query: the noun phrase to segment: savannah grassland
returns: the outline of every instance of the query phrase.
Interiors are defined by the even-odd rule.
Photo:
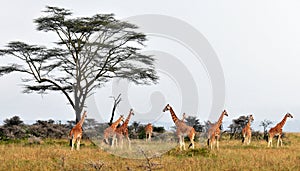
[[[267,144],[265,140],[254,141],[248,146],[243,146],[240,140],[228,140],[225,136],[220,143],[220,151],[215,150],[211,151],[204,147],[197,144],[195,150],[188,150],[181,152],[177,149],[173,149],[159,157],[152,158],[148,160],[146,158],[142,159],[128,159],[119,157],[103,151],[98,147],[87,140],[83,141],[80,151],[70,151],[67,140],[56,140],[52,139],[44,140],[44,144],[37,144],[31,145],[24,141],[12,143],[6,143],[2,142],[0,145],[0,170],[98,170],[179,170],[268,170],[300,170],[300,133],[288,133],[283,140],[284,147],[279,148],[266,148]],[[274,146],[276,145],[273,139]]]

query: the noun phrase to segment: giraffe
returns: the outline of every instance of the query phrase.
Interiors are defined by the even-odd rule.
[[[293,118],[293,116],[289,113],[287,113],[284,117],[282,121],[278,123],[275,127],[271,128],[268,133],[269,133],[268,142],[268,147],[273,146],[272,141],[273,137],[277,135],[278,135],[277,147],[279,146],[279,142],[281,147],[282,145],[282,138],[281,140],[282,133],[282,129],[284,125],[285,124],[288,117]]]
[[[125,121],[120,127],[116,128],[116,135],[117,139],[115,140],[121,140],[121,149],[123,146],[123,139],[124,135],[125,135],[128,141],[129,150],[131,147],[131,142],[128,135],[128,126],[127,128],[130,119],[132,114],[133,116],[134,114],[133,109],[130,109],[129,113]],[[116,144],[117,146],[117,143]]]
[[[112,124],[112,125],[104,130],[104,142],[107,144],[109,144],[108,138],[112,137],[112,142],[111,146],[113,147],[114,146],[114,142],[116,137],[116,133],[115,132],[116,128],[121,121],[123,121],[123,115],[120,115],[119,119],[117,120],[113,123]]]
[[[217,149],[219,149],[219,144],[220,134],[221,132],[220,127],[222,123],[223,118],[224,116],[228,116],[227,112],[228,111],[224,110],[218,120],[215,124],[211,124],[211,126],[208,131],[208,138],[207,143],[209,147],[210,145],[210,149],[213,149],[213,145],[215,142],[216,140]]]
[[[70,139],[71,143],[71,148],[72,152],[74,149],[74,145],[77,141],[77,148],[75,149],[79,150],[80,148],[80,141],[82,137],[82,127],[84,120],[87,115],[87,113],[85,110],[81,118],[81,119],[71,130],[69,134]]]
[[[178,118],[172,108],[168,103],[163,110],[163,112],[164,112],[169,110],[171,115],[172,119],[176,126],[176,134],[179,139],[180,150],[182,150],[182,146],[185,151],[185,148],[184,137],[187,136],[189,137],[191,144],[188,146],[193,148],[191,149],[194,149],[194,145],[195,129],[192,127],[186,125],[185,123],[178,119]]]
[[[151,141],[152,131],[153,133],[153,127],[151,123],[148,123],[145,128],[146,140],[147,141]]]
[[[252,114],[248,116],[248,121],[246,125],[242,130],[242,136],[243,134],[242,143],[249,145],[251,141],[251,134],[252,136],[251,127],[251,123],[254,119]],[[245,139],[247,139],[246,143],[245,140]]]

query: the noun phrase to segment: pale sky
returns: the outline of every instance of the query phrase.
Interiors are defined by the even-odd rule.
[[[290,131],[300,131],[298,115],[300,111],[299,101],[300,97],[300,79],[299,75],[300,57],[300,1],[288,1],[271,0],[267,1],[253,0],[244,1],[232,0],[222,1],[212,0],[208,1],[202,0],[175,1],[171,0],[160,1],[156,0],[148,1],[130,0],[132,1],[98,0],[87,1],[71,0],[63,1],[59,0],[27,1],[12,0],[1,4],[0,9],[1,30],[0,35],[0,47],[3,48],[9,41],[18,40],[33,44],[54,45],[50,43],[57,40],[54,34],[49,34],[35,31],[34,19],[42,15],[41,11],[48,5],[71,9],[78,16],[90,16],[97,13],[114,13],[119,20],[134,16],[146,14],[159,14],[173,17],[182,20],[196,29],[205,37],[216,53],[223,69],[225,81],[225,101],[224,108],[228,111],[229,117],[224,119],[227,123],[241,115],[253,114],[255,121],[267,119],[278,123],[288,111],[294,115],[294,119],[288,120],[286,128]],[[180,118],[182,113],[186,112],[199,117],[201,122],[210,118],[216,120],[220,113],[214,114],[209,114],[212,102],[211,87],[205,68],[194,60],[193,54],[176,42],[166,38],[150,35],[146,51],[159,51],[176,56],[181,63],[187,67],[196,86],[199,107],[196,111],[181,111],[181,90],[170,74],[163,71],[159,72],[161,79],[160,84],[146,87],[142,87],[130,84],[127,91],[130,106],[134,108],[138,113],[147,113],[153,108],[151,100],[159,101],[172,104]],[[11,74],[0,78],[1,87],[0,92],[0,121],[18,114],[23,120],[51,119],[58,120],[69,120],[74,119],[74,114],[65,97],[59,93],[45,95],[29,94],[22,94],[21,80],[23,76],[19,74]],[[113,86],[110,82],[106,87],[98,90],[94,97],[97,108],[90,106],[90,110],[102,113],[110,113],[112,101],[109,97],[112,93]],[[160,113],[151,118],[151,121],[158,119],[171,122],[171,116]],[[135,117],[145,123],[147,117]],[[129,106],[127,110],[119,111],[127,115]],[[188,34],[182,29],[182,34]],[[162,108],[167,104],[161,104]],[[97,117],[95,113],[90,115]],[[5,62],[9,62],[6,58]]]

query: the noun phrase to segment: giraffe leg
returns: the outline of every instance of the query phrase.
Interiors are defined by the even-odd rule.
[[[75,149],[79,150],[80,148],[80,139],[82,138],[78,138],[77,141],[77,148]]]
[[[282,142],[281,135],[278,136],[277,147],[280,146],[281,147],[282,146]]]
[[[212,138],[210,140],[210,145],[209,143],[210,146],[211,151],[213,149],[214,139]]]
[[[252,135],[250,133],[249,135],[248,139],[249,137],[248,142],[248,146],[250,144]]]
[[[109,146],[109,142],[108,138],[105,138],[104,140],[105,144],[108,144]]]
[[[179,136],[179,142],[180,150],[182,150],[182,146],[183,146],[182,142],[182,138],[183,137]]]
[[[245,144],[245,134],[243,134],[242,143]]]
[[[277,148],[279,146],[280,138],[280,134],[278,137],[277,144]]]
[[[194,136],[193,134],[190,138],[190,141],[191,143],[188,148],[192,147],[193,150],[194,148]]]
[[[116,135],[115,137],[115,134],[112,138],[112,142],[111,146],[113,149],[114,146],[115,140],[117,145]]]
[[[186,150],[185,146],[184,137],[182,137],[182,141],[183,149]]]
[[[131,141],[129,137],[127,135],[128,145],[129,149],[131,149]]]
[[[273,147],[272,141],[273,137],[269,137],[268,147]]]
[[[216,144],[217,147],[217,150],[219,150],[219,137],[217,137],[216,142],[217,146]]]
[[[72,139],[72,144],[71,148],[72,152],[74,150],[75,138]]]

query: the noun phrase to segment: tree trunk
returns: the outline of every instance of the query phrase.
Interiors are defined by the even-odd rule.
[[[109,124],[110,126],[112,124],[114,116],[115,111],[117,104],[116,106],[115,102],[112,110],[111,118]]]
[[[76,109],[75,108],[76,118],[76,123],[78,123],[80,121],[81,117],[81,115],[82,109],[78,109],[80,108]]]
[[[110,118],[109,124],[110,126],[113,122],[113,118],[114,118],[115,111],[118,105],[121,101],[121,93],[116,97],[118,98],[112,97],[114,99],[114,103],[111,115],[111,120]]]
[[[81,114],[82,110],[83,110],[80,106],[79,98],[75,96],[74,111],[75,111],[76,117],[76,123],[78,123],[79,122],[81,118]]]

